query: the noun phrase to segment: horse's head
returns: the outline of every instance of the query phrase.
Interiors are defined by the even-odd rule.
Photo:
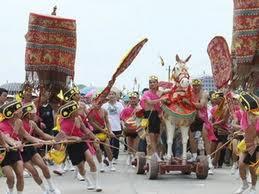
[[[181,60],[177,54],[176,56],[176,63],[172,71],[172,74],[171,79],[173,79],[176,83],[178,85],[184,88],[188,87],[190,84],[190,77],[188,72],[188,68],[186,64],[189,60],[191,57],[191,55],[188,56],[185,60]]]

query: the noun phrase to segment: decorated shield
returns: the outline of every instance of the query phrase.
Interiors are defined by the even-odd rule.
[[[215,36],[210,42],[208,46],[207,50],[211,63],[212,72],[214,81],[217,88],[220,89],[218,88],[226,87],[229,80],[231,79],[232,75],[232,61],[229,50],[228,45],[225,39],[224,38],[220,36]]]

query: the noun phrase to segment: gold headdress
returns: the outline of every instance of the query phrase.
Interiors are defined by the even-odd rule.
[[[66,101],[64,102],[69,102],[75,94],[79,94],[80,92],[78,87],[74,86],[72,88],[68,90],[67,90],[64,94],[62,90],[59,91],[61,92],[57,95],[60,99]]]
[[[21,108],[22,108],[22,106],[21,102],[15,100],[10,102],[9,102],[1,106],[0,109],[1,119],[7,118],[8,119],[12,118],[15,112]]]
[[[258,101],[254,95],[253,97],[253,95],[246,92],[241,92],[240,97],[239,95],[239,100],[241,104],[241,105],[245,110],[250,112],[254,114],[259,116],[259,105]]]
[[[211,99],[214,100],[220,98],[224,98],[224,93],[222,92],[217,92],[219,91],[212,93],[211,95]]]
[[[158,77],[154,75],[150,75],[152,76],[149,76],[149,81],[158,81]]]
[[[136,92],[130,92],[129,94],[128,92],[128,97],[131,98],[133,97],[138,98],[139,96],[140,95]]]
[[[192,85],[195,86],[202,85],[202,80],[198,79],[193,79],[192,81]]]
[[[31,102],[32,103],[30,103],[23,105],[22,109],[23,115],[24,116],[29,113],[36,113],[37,110],[35,104]]]
[[[63,118],[67,118],[70,117],[71,114],[77,110],[78,110],[79,106],[77,102],[75,101],[70,101],[68,102],[59,108],[58,112]]]

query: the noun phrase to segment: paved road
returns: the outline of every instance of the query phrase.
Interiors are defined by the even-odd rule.
[[[106,172],[101,174],[101,181],[103,189],[102,193],[109,194],[120,194],[118,193],[127,194],[220,194],[232,194],[235,189],[239,187],[240,183],[236,176],[230,176],[230,169],[226,167],[222,169],[217,169],[215,175],[210,176],[205,180],[197,180],[195,174],[185,176],[178,173],[173,173],[161,176],[160,175],[158,180],[147,180],[146,175],[135,175],[134,169],[125,165],[125,155],[121,155],[117,165],[117,172]],[[70,194],[93,193],[93,191],[87,191],[84,181],[81,182],[73,178],[73,172],[68,172],[62,176],[53,175],[53,178],[56,184],[63,194]],[[25,194],[37,194],[41,191],[31,178],[25,178]],[[0,177],[0,194],[4,194],[5,183],[5,179]],[[257,186],[257,190],[259,191],[259,186]]]

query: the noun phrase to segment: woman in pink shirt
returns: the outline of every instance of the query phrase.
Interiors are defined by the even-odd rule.
[[[20,154],[20,150],[22,150],[22,144],[18,136],[18,132],[16,128],[15,129],[15,124],[22,114],[21,110],[22,106],[21,102],[13,101],[5,104],[1,106],[0,111],[1,114],[3,115],[4,119],[0,124],[0,131],[5,142],[10,146],[18,148],[19,149],[9,149],[6,153],[6,155],[0,166],[2,167],[3,172],[8,180],[6,181],[8,188],[7,193],[9,194],[13,194],[15,180],[13,170],[15,173],[17,182],[16,185],[17,190],[17,194],[22,194],[23,192],[24,187],[23,168],[23,163]]]
[[[71,161],[74,166],[77,166],[79,173],[86,179],[87,185],[88,190],[94,190],[94,189],[98,192],[102,191],[102,190],[99,184],[99,172],[98,172],[94,161],[92,155],[88,149],[87,142],[86,144],[86,139],[91,139],[96,142],[99,142],[99,139],[95,137],[93,133],[85,126],[81,118],[78,114],[79,104],[75,101],[71,101],[60,107],[58,112],[62,116],[61,125],[61,132],[65,135],[67,140],[72,140],[76,142],[67,145],[67,152]],[[90,167],[90,177],[86,176],[85,162],[86,160]]]

